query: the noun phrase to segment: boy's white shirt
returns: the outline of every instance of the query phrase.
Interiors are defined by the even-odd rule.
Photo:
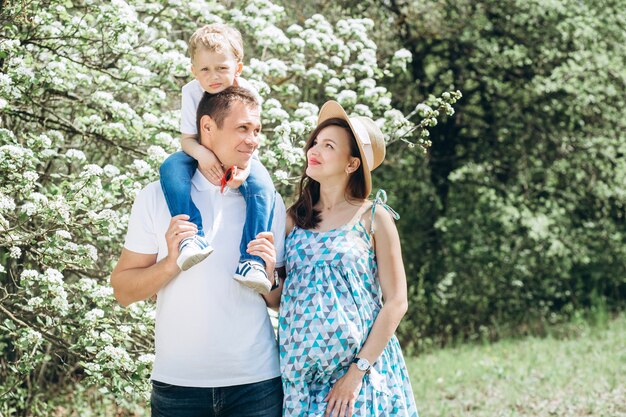
[[[155,333],[155,358],[152,379],[173,385],[199,387],[221,387],[258,382],[279,376],[278,351],[274,331],[269,318],[265,302],[261,296],[232,279],[240,257],[239,247],[245,218],[245,201],[238,191],[230,190],[223,194],[197,170],[193,178],[191,196],[201,213],[206,234],[213,237],[214,254],[187,271],[182,272],[158,292]],[[157,254],[157,261],[168,255],[165,234],[171,218],[160,184],[155,181],[139,193],[133,206],[124,247],[134,252],[146,254]],[[277,266],[284,266],[285,207],[281,197],[277,195],[272,227],[277,255]]]
[[[196,124],[198,106],[205,92],[201,86],[198,80],[194,79],[182,87],[181,112],[181,123],[180,130],[181,134],[197,135],[197,122]],[[238,79],[238,85],[251,91],[255,96],[261,105],[262,100],[257,90],[248,81],[240,77]]]

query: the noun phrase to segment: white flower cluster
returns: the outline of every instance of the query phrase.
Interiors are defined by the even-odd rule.
[[[22,335],[19,345],[26,346],[30,349],[39,345],[43,340],[42,334],[40,332],[30,328],[26,328],[22,333]]]
[[[407,67],[412,61],[412,56],[411,52],[406,49],[400,49],[395,52],[391,60],[390,66],[392,70],[399,71],[405,71]]]
[[[69,311],[69,304],[62,273],[55,269],[49,268],[41,274],[34,270],[24,270],[20,276],[21,283],[27,288],[28,293],[44,300],[47,306],[51,308],[56,313],[57,318],[65,316]],[[38,307],[42,302],[36,301],[32,307]]]
[[[16,206],[14,200],[10,197],[0,193],[0,213],[5,211],[7,212],[11,212],[16,209],[15,208]]]
[[[127,351],[124,348],[108,345],[96,355],[96,359],[105,367],[111,369],[116,369],[120,368],[126,371],[132,371],[135,369],[135,365]]]
[[[70,160],[74,160],[78,161],[83,162],[87,159],[86,158],[85,154],[81,150],[75,149],[68,149],[65,154],[65,157],[69,159]]]
[[[83,169],[83,170],[80,175],[83,178],[87,178],[98,177],[102,175],[103,175],[103,170],[100,166],[93,164],[87,164]]]

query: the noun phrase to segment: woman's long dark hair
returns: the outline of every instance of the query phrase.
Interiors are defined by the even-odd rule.
[[[305,167],[299,185],[297,195],[297,201],[288,209],[288,213],[292,218],[297,226],[304,229],[315,229],[321,220],[320,211],[313,207],[318,203],[320,196],[320,184],[316,181],[306,175],[306,169],[309,161],[305,161]],[[345,120],[337,118],[331,118],[319,124],[310,136],[304,148],[305,154],[312,146],[320,131],[326,127],[331,126],[338,126],[346,129],[351,139],[350,144],[351,156],[362,159],[354,136],[348,124]],[[346,198],[349,200],[361,200],[367,198],[365,186],[365,179],[363,169],[363,164],[361,163],[356,171],[350,175],[346,189]]]

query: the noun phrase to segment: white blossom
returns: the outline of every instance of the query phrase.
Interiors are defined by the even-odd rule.
[[[139,175],[145,175],[149,172],[150,172],[151,168],[147,162],[143,160],[134,159],[132,167],[137,171]]]
[[[14,200],[10,197],[0,193],[0,211],[12,211],[14,210],[16,206]]]
[[[31,282],[37,280],[40,276],[38,272],[34,270],[30,270],[26,269],[20,274],[20,279],[26,283]]]
[[[9,251],[9,256],[12,258],[16,259],[20,257],[22,253],[21,249],[20,248],[16,246],[12,246]]]
[[[279,180],[284,180],[288,179],[289,176],[287,172],[283,170],[277,170],[274,172],[274,176]]]
[[[99,176],[103,174],[103,170],[100,166],[93,164],[88,164],[83,168],[83,172],[81,173],[81,177],[87,178],[97,176]]]
[[[24,171],[23,177],[26,181],[30,182],[34,182],[38,179],[39,175],[36,172],[32,171],[26,171],[25,173]]]
[[[157,161],[161,162],[165,160],[167,158],[168,154],[162,147],[154,145],[153,145],[148,148],[148,153],[149,157]]]
[[[44,304],[44,299],[38,296],[37,296],[28,300],[28,306],[32,309],[40,307]]]
[[[30,202],[26,202],[22,207],[22,211],[28,216],[33,216],[37,211],[37,207],[34,203]]]
[[[23,339],[30,345],[38,345],[43,339],[41,333],[33,329],[29,328],[25,330],[25,334],[23,335]]]
[[[55,233],[56,236],[61,239],[66,239],[68,240],[72,238],[71,234],[66,230],[59,230],[55,231]]]
[[[337,97],[337,100],[340,104],[345,105],[356,103],[357,99],[357,94],[355,91],[351,90],[342,90]]]
[[[65,155],[67,158],[76,160],[80,161],[84,161],[86,160],[86,156],[85,155],[82,151],[75,149],[70,149],[66,151]]]
[[[103,318],[104,316],[104,311],[98,308],[96,308],[87,312],[84,317],[87,322],[94,323],[99,319]]]
[[[104,166],[103,171],[106,176],[110,178],[119,175],[120,171],[117,167],[113,165],[108,164]]]

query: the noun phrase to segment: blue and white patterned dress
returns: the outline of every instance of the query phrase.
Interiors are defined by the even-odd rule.
[[[377,264],[371,238],[363,223],[355,223],[324,232],[316,232],[294,227],[286,240],[288,274],[283,289],[279,320],[280,363],[285,397],[283,411],[284,417],[323,416],[327,404],[324,399],[337,380],[344,375],[365,341],[382,306]],[[418,415],[407,370],[398,340],[394,335],[377,361],[373,364],[371,374],[364,376],[362,388],[355,403],[354,416],[391,416],[414,417]]]

